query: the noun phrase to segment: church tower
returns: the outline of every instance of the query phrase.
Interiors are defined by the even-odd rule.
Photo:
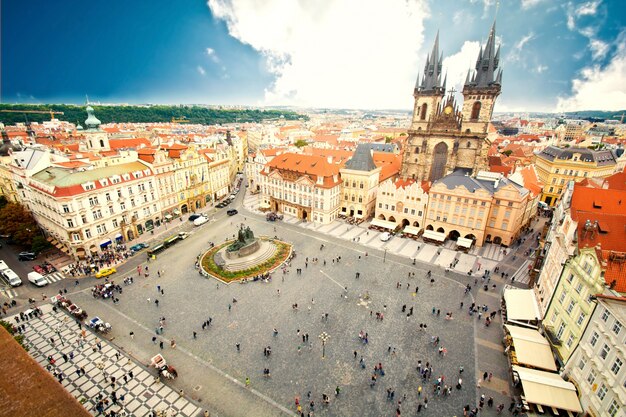
[[[488,129],[488,125],[491,119],[496,99],[499,95],[501,91],[502,70],[498,69],[500,53],[500,47],[495,45],[496,41],[495,36],[496,23],[494,22],[490,31],[488,40],[485,46],[481,48],[474,71],[469,70],[466,79],[463,89],[464,102],[462,110],[463,118],[463,128],[475,132],[487,133]]]
[[[404,150],[401,175],[406,178],[411,178],[422,181],[434,181],[454,171],[461,171],[471,174],[487,168],[487,152],[490,145],[486,139],[495,101],[501,90],[502,71],[498,70],[500,50],[496,48],[495,21],[486,44],[481,50],[477,62],[475,72],[469,71],[463,90],[464,101],[461,110],[457,108],[453,88],[445,99],[446,79],[442,80],[442,58],[439,54],[439,38],[437,34],[431,55],[427,57],[424,74],[418,78],[414,92],[415,103],[407,141]]]
[[[442,55],[439,55],[439,31],[437,33],[431,54],[427,58],[423,74],[420,80],[420,74],[418,74],[414,91],[414,95],[415,101],[411,129],[426,129],[428,122],[440,104],[445,92],[445,80],[442,86],[441,80],[442,78]]]

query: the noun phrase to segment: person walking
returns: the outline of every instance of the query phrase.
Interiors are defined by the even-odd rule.
[[[155,304],[158,309],[159,304],[159,300],[157,299],[155,299]]]

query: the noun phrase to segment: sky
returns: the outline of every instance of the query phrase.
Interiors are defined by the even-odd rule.
[[[413,89],[438,30],[449,86],[461,90],[468,69],[474,67],[480,46],[485,42],[495,18],[497,38],[501,45],[502,90],[495,111],[626,110],[626,17],[619,0],[323,0],[126,0],[91,1],[67,0],[2,1],[0,98],[3,103],[85,103],[87,95],[92,102],[121,103],[207,104],[372,109],[412,109]]]

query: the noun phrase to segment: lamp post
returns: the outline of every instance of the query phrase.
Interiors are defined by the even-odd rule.
[[[383,260],[384,264],[386,262],[386,258],[387,248],[385,248],[384,251],[384,256]]]
[[[330,335],[325,332],[322,332],[319,336],[320,339],[322,343],[323,350],[322,355],[322,359],[325,359],[325,345],[327,341],[330,337]]]

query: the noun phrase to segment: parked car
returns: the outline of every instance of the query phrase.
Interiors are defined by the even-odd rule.
[[[184,240],[185,239],[190,235],[188,234],[190,233],[182,231],[184,232],[179,232],[178,237],[179,235],[179,238]]]
[[[227,203],[223,201],[219,203],[215,206],[218,208],[223,208],[229,203]]]
[[[117,272],[115,268],[102,268],[96,273],[95,277],[97,278],[101,278],[106,277],[113,274]]]
[[[145,248],[149,248],[149,244],[143,243],[138,243],[130,247],[130,250],[134,252],[137,252]]]
[[[21,261],[31,261],[35,259],[36,259],[36,254],[32,252],[22,252],[18,254],[18,260]]]
[[[194,221],[200,217],[202,216],[199,214],[193,214],[189,216],[188,220],[190,221]]]
[[[18,275],[12,270],[10,269],[5,269],[0,272],[11,286],[16,287],[22,284],[22,282]]]
[[[194,220],[194,226],[199,226],[209,221],[208,217],[204,216],[200,216]]]
[[[233,216],[239,213],[238,212],[236,209],[231,209],[227,211],[227,215],[229,216]]]
[[[266,214],[266,220],[269,221],[283,220],[283,215],[272,212]]]
[[[388,232],[385,232],[380,235],[380,240],[384,242],[391,240],[392,234]]]

